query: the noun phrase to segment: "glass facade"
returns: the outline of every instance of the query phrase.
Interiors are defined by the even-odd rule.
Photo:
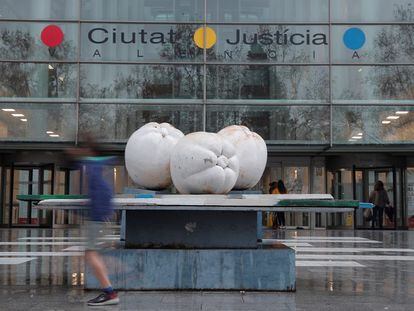
[[[133,184],[127,176],[121,153],[127,140],[136,129],[148,122],[169,122],[184,132],[205,131],[216,132],[229,125],[237,124],[246,125],[265,139],[269,150],[268,168],[255,190],[266,191],[268,183],[276,179],[284,179],[290,193],[332,193],[337,199],[366,197],[372,177],[395,176],[392,187],[399,187],[395,198],[399,225],[412,216],[412,186],[414,142],[414,4],[412,0],[121,0],[0,0],[0,114],[1,168],[3,188],[0,194],[0,217],[3,224],[26,222],[16,209],[20,203],[14,198],[22,181],[37,176],[32,170],[39,170],[39,177],[53,171],[58,184],[50,189],[58,193],[82,193],[82,174],[60,166],[54,157],[62,148],[81,142],[86,133],[92,134],[106,145],[108,152],[119,154],[118,166],[108,168],[118,195]],[[294,226],[351,226],[350,216],[303,213],[297,215],[287,214],[287,224]],[[45,150],[52,160],[25,154],[15,157],[13,152],[32,148]],[[67,223],[72,216],[58,214],[59,223]],[[359,171],[373,165],[386,171]],[[369,162],[357,158],[367,151]],[[350,162],[334,161],[338,154]],[[47,163],[56,169],[42,167]]]
[[[185,132],[199,130],[216,131],[230,124],[245,124],[262,135],[270,145],[345,145],[412,144],[414,93],[414,44],[412,37],[414,26],[414,4],[408,0],[229,0],[225,1],[211,0],[0,0],[0,106],[0,133],[2,141],[39,142],[76,142],[86,130],[96,132],[104,143],[123,143],[140,125],[150,121],[168,121]],[[51,131],[60,136],[50,137]]]

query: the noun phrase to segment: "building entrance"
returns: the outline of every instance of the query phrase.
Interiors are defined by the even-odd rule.
[[[38,210],[33,207],[34,202],[30,201],[21,201],[17,199],[17,195],[30,195],[53,194],[54,176],[54,165],[52,164],[37,166],[12,166],[3,168],[2,180],[5,187],[4,191],[3,206],[3,219],[4,223],[8,223],[9,227],[46,227],[51,225],[51,213],[48,211]]]
[[[400,191],[398,182],[399,178],[397,169],[393,167],[363,168],[353,167],[353,196],[354,200],[358,200],[364,202],[368,202],[370,193],[374,190],[375,183],[379,180],[383,182],[389,198],[390,204],[394,209],[393,215],[387,216],[384,210],[383,221],[383,227],[387,229],[396,229],[396,216],[399,212],[401,208],[400,200],[398,198]],[[362,210],[358,210],[355,214],[355,219],[354,219],[357,229],[371,229],[371,221],[367,221],[364,217]]]

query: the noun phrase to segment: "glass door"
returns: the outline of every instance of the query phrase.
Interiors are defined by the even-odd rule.
[[[289,194],[306,194],[310,193],[309,176],[309,166],[301,165],[288,165],[283,167],[284,182]],[[310,213],[285,213],[286,220],[286,224],[288,227],[301,228],[305,229],[309,228],[310,222]]]
[[[81,170],[77,169],[65,168],[60,168],[56,173],[56,194],[65,195],[78,195],[82,193],[82,175]],[[72,210],[56,210],[54,213],[53,228],[63,228],[75,225],[81,224],[85,217],[84,213],[80,211]]]
[[[51,224],[51,212],[49,211],[38,210],[32,207],[36,201],[28,200],[18,200],[17,195],[28,195],[53,194],[54,174],[53,165],[44,165],[46,166],[32,167],[12,166],[10,170],[10,180],[6,194],[8,191],[9,219],[9,226],[13,227],[50,226]]]
[[[384,183],[384,187],[387,192],[390,201],[390,205],[395,209],[393,217],[388,217],[384,210],[382,225],[384,229],[396,229],[396,217],[397,213],[401,207],[397,198],[398,194],[397,173],[396,169],[392,167],[386,168],[354,168],[353,175],[354,183],[353,181],[354,189],[353,188],[354,195],[354,199],[364,202],[368,202],[370,194],[374,190],[374,186],[377,181],[381,181]],[[355,217],[356,229],[371,229],[372,222],[365,219],[363,210],[357,210]]]
[[[337,200],[353,200],[353,171],[344,168],[330,173],[328,175],[329,181],[329,193]],[[335,229],[342,228],[352,228],[354,221],[353,217],[353,213],[328,213],[327,216],[327,228]]]

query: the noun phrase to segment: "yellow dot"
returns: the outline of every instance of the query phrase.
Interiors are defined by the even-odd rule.
[[[208,27],[199,27],[195,32],[193,38],[195,43],[197,47],[201,48],[205,48],[208,49],[212,47],[216,44],[217,40],[217,36],[215,32],[212,28]],[[204,33],[204,29],[206,30]]]

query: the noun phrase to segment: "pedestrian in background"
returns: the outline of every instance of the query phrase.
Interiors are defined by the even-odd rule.
[[[384,208],[388,205],[390,204],[389,198],[387,192],[384,188],[384,185],[382,181],[378,180],[374,185],[374,189],[371,193],[369,198],[369,202],[373,204],[374,204],[373,212],[372,225],[373,230],[375,227],[375,223],[378,223],[378,227],[382,229],[383,227],[383,218]]]
[[[287,194],[287,190],[282,180],[278,180],[278,182],[273,182],[269,184],[270,186],[269,193],[274,194]],[[285,213],[283,212],[276,212],[276,218],[275,216],[273,220],[274,226],[272,227],[275,227],[275,223],[277,224],[279,228],[285,228]]]
[[[270,212],[272,213],[267,213],[269,218],[271,217],[272,223],[272,227],[273,229],[277,229],[278,225],[276,224],[278,224],[276,212]],[[277,187],[277,182],[272,181],[274,182],[269,183],[269,194],[275,194],[274,192],[276,191]]]

